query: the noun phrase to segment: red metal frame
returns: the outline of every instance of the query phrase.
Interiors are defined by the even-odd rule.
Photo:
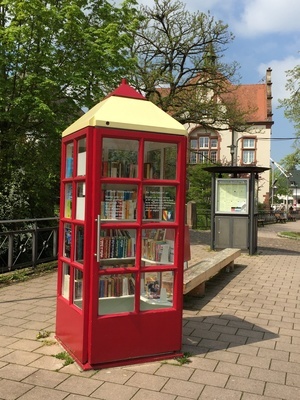
[[[61,216],[59,236],[60,237],[57,300],[56,336],[63,346],[68,350],[83,369],[97,368],[172,358],[181,354],[182,332],[182,293],[183,283],[185,207],[186,163],[186,137],[182,136],[93,127],[88,127],[63,138],[62,160],[61,213],[64,213],[65,189],[65,182],[74,183],[73,196],[72,219]],[[170,267],[161,267],[161,270],[174,270],[173,308],[139,311],[140,286],[139,279],[143,270],[140,263],[141,241],[137,240],[135,312],[98,316],[98,280],[101,273],[95,255],[97,230],[96,219],[100,209],[100,197],[101,183],[111,183],[128,184],[128,178],[102,178],[100,167],[102,156],[101,142],[103,137],[137,139],[143,146],[144,141],[155,141],[173,144],[177,143],[178,153],[177,175],[175,180],[148,179],[145,181],[142,175],[143,152],[139,148],[139,162],[140,174],[131,180],[140,188],[138,198],[140,214],[142,207],[142,185],[177,186],[176,209],[176,221],[149,223],[138,216],[136,221],[123,223],[125,228],[135,228],[139,239],[142,229],[149,228],[175,228],[176,247],[174,265]],[[65,178],[66,144],[79,139],[84,135],[86,136],[87,161],[85,181],[86,185],[85,210],[85,221],[78,221],[74,218],[76,203],[75,188],[76,182],[82,180],[82,177]],[[62,271],[64,262],[71,265],[70,281],[72,282],[74,268],[82,269],[84,275],[83,304],[82,310],[72,304],[71,296],[69,301],[62,296]],[[73,231],[73,239],[76,224],[84,225],[84,265],[80,266],[73,259],[74,248],[69,261],[63,255],[64,223],[71,223]],[[76,169],[76,146],[74,146],[74,172]],[[108,228],[117,226],[111,222],[105,224]],[[70,292],[72,296],[73,289],[71,284]]]

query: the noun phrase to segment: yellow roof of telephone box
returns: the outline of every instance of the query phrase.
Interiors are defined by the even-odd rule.
[[[125,129],[129,130],[171,134],[188,136],[188,134],[183,125],[158,107],[128,85],[124,78],[119,87],[115,90],[107,97],[96,105],[76,121],[63,131],[62,136],[66,136],[77,131],[89,126],[93,126],[120,129]]]

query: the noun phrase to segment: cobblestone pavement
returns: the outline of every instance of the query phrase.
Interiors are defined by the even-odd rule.
[[[279,237],[277,233],[284,230],[300,231],[300,221],[283,224],[275,224],[259,228],[258,241],[258,255],[250,256],[245,253],[237,259],[234,271],[230,273],[223,272],[207,283],[205,298],[184,297],[183,324],[183,351],[190,353],[189,362],[181,366],[174,365],[172,361],[151,363],[94,371],[82,371],[74,364],[63,366],[64,361],[52,356],[62,351],[54,339],[55,323],[56,272],[29,281],[0,288],[0,400],[58,400],[62,399],[73,400],[95,399],[110,400],[180,400],[196,399],[207,400],[300,400],[300,258],[299,241]],[[192,264],[214,254],[209,249],[210,232],[191,232]],[[51,331],[51,336],[45,342],[36,338],[38,331]]]

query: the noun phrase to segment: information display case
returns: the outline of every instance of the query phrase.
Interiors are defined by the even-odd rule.
[[[211,249],[238,248],[242,250],[248,250],[250,255],[255,254],[257,250],[258,212],[258,204],[259,174],[269,169],[269,168],[254,166],[212,166],[204,169],[212,174],[212,197],[211,220]]]
[[[247,179],[235,178],[237,179],[227,179],[217,178],[216,181],[216,200],[215,205],[216,209],[215,212],[218,213],[248,214],[249,210],[249,180]]]
[[[60,239],[57,306],[56,337],[71,354],[83,369],[96,368],[170,358],[181,354],[182,330],[182,304],[184,247],[185,217],[184,213],[187,133],[183,126],[144,98],[123,81],[119,88],[63,132]]]

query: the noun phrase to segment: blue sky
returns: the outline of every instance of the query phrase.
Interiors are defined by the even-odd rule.
[[[289,93],[285,91],[286,77],[286,71],[291,69],[300,64],[300,25],[299,21],[300,9],[300,0],[182,0],[190,12],[199,11],[207,13],[209,11],[214,18],[228,24],[229,28],[236,38],[229,46],[225,56],[226,62],[238,62],[240,66],[240,83],[245,84],[261,83],[265,77],[268,66],[272,69],[273,119],[272,138],[287,138],[283,140],[271,140],[271,158],[280,164],[282,158],[293,151],[292,146],[293,140],[287,139],[295,137],[293,124],[285,119],[283,109],[278,109],[278,99],[289,97]],[[153,0],[138,0],[139,4],[153,6]]]

